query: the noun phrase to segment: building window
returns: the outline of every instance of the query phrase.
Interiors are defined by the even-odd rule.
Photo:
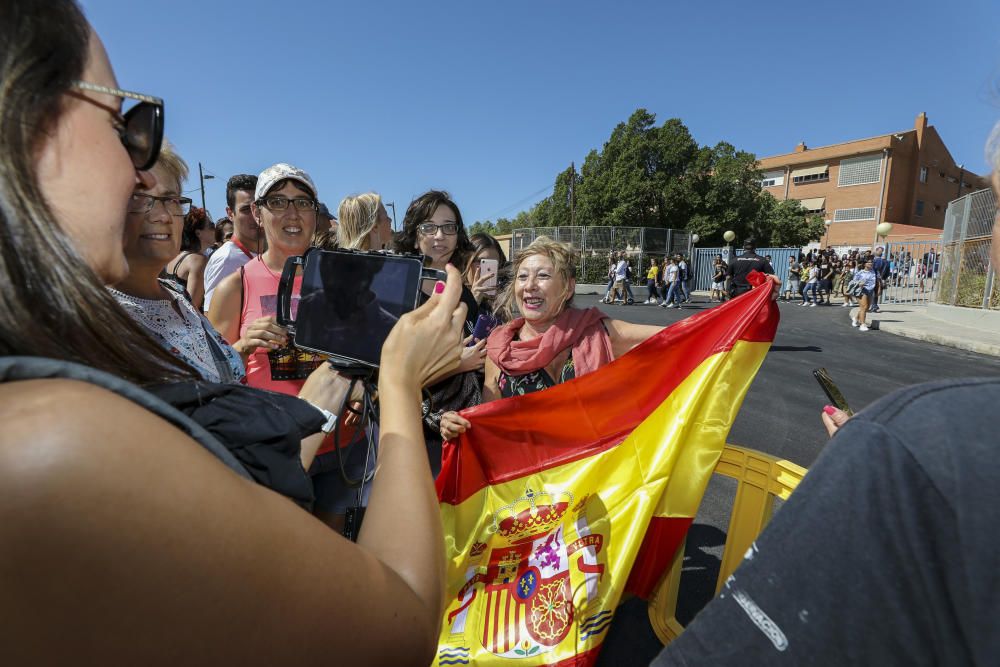
[[[822,173],[793,177],[793,183],[798,184],[820,181],[824,181],[829,180],[829,171]]]
[[[915,213],[916,216],[923,216],[924,212],[924,200],[916,200]]]
[[[839,209],[835,210],[834,219],[835,222],[875,220],[876,207],[861,207],[859,208]]]
[[[882,158],[881,154],[876,154],[841,160],[839,172],[838,186],[848,186],[875,183],[880,182]]]
[[[784,185],[784,171],[772,171],[770,172],[764,172],[762,179],[762,187],[772,187]]]
[[[920,172],[919,179],[921,183],[927,183],[928,171],[928,167],[921,167]]]

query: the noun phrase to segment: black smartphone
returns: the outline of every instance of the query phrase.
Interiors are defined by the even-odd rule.
[[[812,371],[814,377],[817,381],[832,404],[849,415],[854,415],[842,393],[830,377],[828,371],[824,368],[817,368]]]

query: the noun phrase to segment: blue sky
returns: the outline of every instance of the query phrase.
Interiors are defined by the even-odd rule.
[[[553,1],[373,2],[166,0],[81,0],[84,10],[104,41],[122,87],[165,98],[168,135],[193,169],[187,185],[198,202],[197,162],[217,178],[206,183],[207,206],[216,218],[224,215],[224,181],[235,172],[257,173],[273,162],[288,161],[309,171],[333,211],[344,195],[375,189],[396,205],[400,224],[408,201],[431,187],[450,190],[468,222],[513,215],[550,193],[556,173],[603,144],[613,127],[641,106],[656,114],[658,122],[678,116],[701,145],[725,140],[762,156],[791,151],[800,140],[812,147],[912,128],[915,115],[925,110],[958,162],[979,173],[987,172],[982,146],[1000,111],[1000,1],[972,0],[956,3],[922,0],[843,0],[838,3],[730,0],[562,3]]]

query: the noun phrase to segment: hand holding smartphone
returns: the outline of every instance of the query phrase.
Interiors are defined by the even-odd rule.
[[[487,293],[493,294],[496,290],[497,284],[497,274],[499,266],[498,260],[494,259],[480,259],[480,279],[484,280],[483,287]]]
[[[828,372],[825,368],[817,368],[812,371],[814,377],[820,385],[832,405],[843,411],[852,417],[855,412],[852,411],[842,393],[833,381]]]

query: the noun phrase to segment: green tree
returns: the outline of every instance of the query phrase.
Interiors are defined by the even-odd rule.
[[[804,209],[798,200],[777,200],[768,193],[763,193],[762,200],[762,208],[765,212],[767,228],[771,231],[768,241],[771,246],[803,246],[822,237],[825,232],[825,225],[822,216],[811,214]]]

